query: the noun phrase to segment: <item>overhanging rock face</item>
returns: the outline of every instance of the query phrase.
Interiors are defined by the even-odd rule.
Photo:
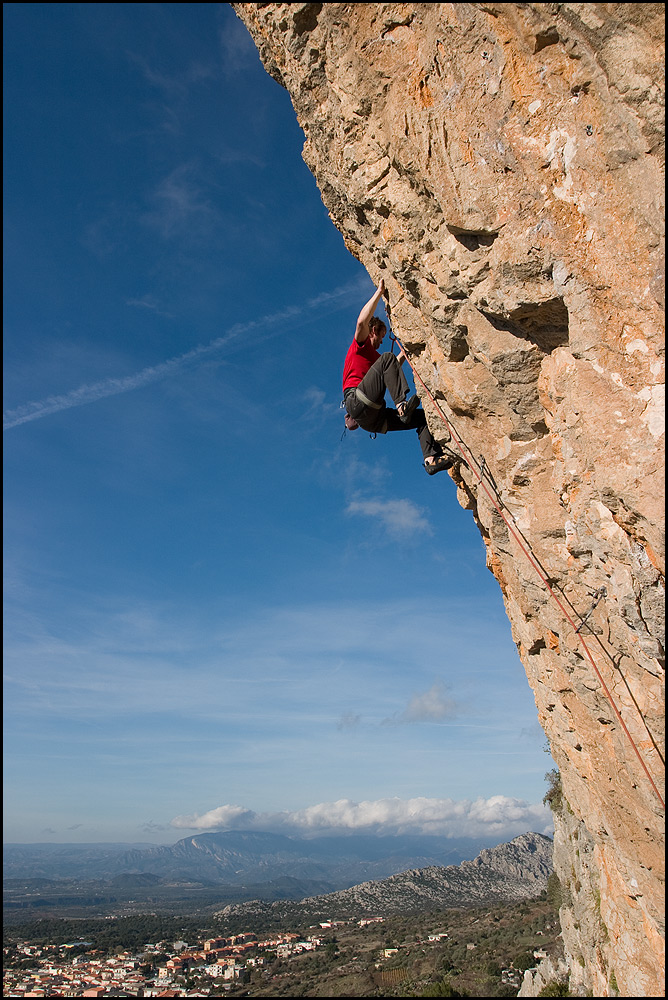
[[[452,433],[467,458],[452,471],[461,505],[472,511],[486,544],[488,565],[499,581],[514,634],[570,807],[556,824],[555,861],[563,883],[562,922],[574,988],[634,996],[663,996],[663,586],[664,580],[663,481],[663,4],[257,4],[235,3],[271,75],[287,88],[306,138],[304,152],[335,226],[375,281],[386,279],[393,325],[416,370],[450,423],[449,431],[425,392],[423,401],[433,432],[443,441]]]

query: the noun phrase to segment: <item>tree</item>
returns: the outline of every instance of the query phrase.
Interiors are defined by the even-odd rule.
[[[558,912],[562,904],[563,900],[562,888],[560,880],[556,872],[552,872],[548,878],[546,895],[549,902],[553,906],[554,910]]]
[[[421,996],[426,997],[459,997],[470,996],[466,991],[460,992],[455,989],[447,979],[444,979],[439,982],[431,985],[427,987]]]
[[[326,958],[331,961],[339,954],[339,950],[337,942],[335,938],[334,940],[328,942],[325,950]]]
[[[540,997],[571,996],[568,986],[568,982],[563,980],[553,980],[546,984],[537,995]]]
[[[513,965],[516,970],[523,972],[530,968],[534,967],[536,963],[536,960],[533,955],[533,951],[528,951],[525,953],[520,955],[513,960]]]
[[[549,805],[550,809],[554,812],[558,811],[561,807],[563,796],[560,772],[556,769],[552,769],[544,775],[548,785],[548,789],[543,798],[543,804]]]

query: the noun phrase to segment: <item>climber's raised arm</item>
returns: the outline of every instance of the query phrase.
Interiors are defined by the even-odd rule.
[[[416,429],[422,450],[425,471],[430,475],[450,468],[453,463],[452,457],[446,454],[430,432],[423,409],[419,406],[420,400],[417,394],[409,398],[410,389],[401,364],[407,359],[402,348],[398,357],[391,351],[379,353],[387,330],[385,321],[373,314],[381,298],[386,293],[385,282],[381,280],[374,294],[361,310],[357,322],[354,338],[349,347],[344,361],[342,383],[346,416],[346,429],[352,430],[359,426],[373,435],[406,429]],[[389,392],[396,409],[388,407],[385,403],[385,392]]]
[[[386,289],[382,278],[374,294],[361,311],[357,320],[355,335],[355,340],[360,344],[365,342],[369,334],[369,323],[382,296],[386,295]]]

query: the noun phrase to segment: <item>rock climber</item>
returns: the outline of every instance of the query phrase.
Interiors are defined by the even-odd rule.
[[[409,398],[409,386],[402,367],[406,357],[402,349],[397,357],[391,352],[380,354],[378,350],[386,334],[386,324],[374,314],[377,306],[387,290],[382,279],[374,294],[362,309],[357,320],[355,335],[346,355],[343,373],[343,391],[348,427],[359,426],[371,433],[382,434],[393,431],[413,429],[417,432],[427,473],[431,476],[452,466],[454,458],[445,454],[430,432],[424,412],[419,406],[420,400],[417,394]],[[385,405],[386,389],[394,402],[396,410]]]

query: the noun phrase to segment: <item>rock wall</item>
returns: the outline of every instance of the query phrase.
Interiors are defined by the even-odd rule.
[[[578,3],[274,4],[235,3],[269,73],[288,90],[305,137],[304,158],[314,174],[333,222],[374,281],[386,279],[393,325],[417,373],[448,420],[446,426],[425,391],[420,390],[432,431],[464,455],[452,472],[461,505],[471,510],[486,544],[488,565],[500,583],[515,638],[561,778],[570,822],[557,822],[555,857],[571,886],[583,886],[576,917],[562,916],[574,988],[610,995],[663,996],[663,587],[664,583],[663,498],[663,5]]]

